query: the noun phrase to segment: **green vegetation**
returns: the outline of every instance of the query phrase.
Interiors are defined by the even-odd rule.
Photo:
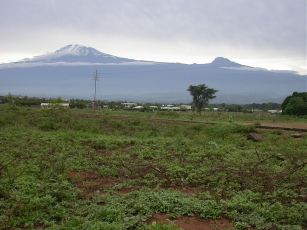
[[[190,85],[188,89],[188,90],[193,98],[193,103],[194,107],[198,113],[201,113],[202,109],[204,109],[204,107],[208,105],[209,101],[210,100],[216,97],[215,94],[218,91],[216,90],[208,87],[204,84],[199,84],[201,85]]]
[[[257,104],[257,103],[241,105],[235,104],[222,104],[210,104],[206,106],[212,110],[214,108],[218,108],[223,111],[234,112],[250,112],[255,110],[261,110],[265,111],[270,110],[281,110],[281,105],[277,103],[265,103]],[[14,104],[18,106],[33,107],[39,107],[41,103],[47,102],[51,103],[59,99],[45,98],[41,98],[22,96],[15,96],[9,95],[7,96],[0,96],[0,104],[8,104],[6,103]],[[79,99],[69,99],[70,108],[76,108],[81,109],[92,108],[93,106],[91,100]],[[97,100],[97,106],[103,109],[103,106],[107,106],[110,109],[114,109],[116,110],[124,108],[122,107],[121,102],[115,101],[117,102],[111,101],[105,101]],[[152,110],[149,106],[153,104],[144,104],[145,110],[152,111]],[[157,105],[159,104],[154,104]]]
[[[282,109],[284,114],[293,115],[307,115],[307,92],[297,93],[299,92],[294,92],[292,95],[292,96],[287,97],[282,104]]]
[[[252,126],[242,125],[236,121],[255,120],[252,114],[241,114],[242,117],[229,119],[229,115],[208,113],[203,116],[190,113],[146,113],[122,111],[108,111],[95,113],[84,110],[36,109],[6,105],[1,105],[0,110],[0,229],[18,229],[22,228],[37,229],[45,228],[56,229],[178,229],[174,225],[162,224],[151,225],[149,219],[156,213],[165,213],[174,218],[181,216],[195,216],[205,219],[228,218],[236,229],[303,229],[307,227],[306,183],[307,171],[306,164],[307,136],[294,140],[290,132],[284,131],[257,130]],[[247,134],[252,131],[258,131],[265,139],[261,142],[254,142],[247,139]],[[214,124],[180,122],[180,120],[214,120],[218,122]],[[297,118],[274,116],[275,120],[297,120]]]

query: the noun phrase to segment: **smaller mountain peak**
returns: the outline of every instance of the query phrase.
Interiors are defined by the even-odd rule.
[[[212,61],[215,62],[232,62],[228,59],[223,57],[217,57]]]
[[[226,58],[222,57],[218,57],[214,59],[211,63],[211,65],[213,65],[217,67],[238,67],[243,66]]]

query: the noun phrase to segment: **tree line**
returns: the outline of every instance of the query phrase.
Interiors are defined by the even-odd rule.
[[[303,93],[295,92],[286,98],[282,104],[276,103],[263,103],[241,104],[209,104],[210,100],[216,97],[217,90],[209,87],[204,84],[198,85],[190,85],[188,89],[191,95],[193,100],[192,104],[195,111],[200,112],[206,107],[211,108],[218,108],[224,111],[233,112],[249,112],[253,110],[276,110],[283,109],[283,114],[294,115],[307,115],[307,92],[301,92]],[[0,97],[0,104],[13,104],[19,106],[38,107],[42,103],[57,101],[57,102],[62,101],[64,102],[64,100],[60,98],[45,98],[22,96],[4,95]],[[69,102],[71,108],[76,108],[81,109],[90,108],[92,104],[92,100],[80,99],[70,99]],[[102,107],[106,105],[110,108],[119,108],[122,102],[118,101],[107,101],[97,100],[97,106]]]
[[[229,111],[237,111],[237,112],[241,111],[245,108],[252,109],[260,109],[264,110],[273,109],[282,109],[282,114],[293,115],[307,115],[307,92],[294,92],[292,95],[287,97],[281,105],[274,103],[252,104],[243,106],[239,105],[223,105],[225,109]],[[193,99],[194,110],[200,113],[204,108],[208,106],[210,100],[215,98],[217,90],[209,87],[204,84],[198,85],[190,85],[188,89],[187,89],[190,93]]]

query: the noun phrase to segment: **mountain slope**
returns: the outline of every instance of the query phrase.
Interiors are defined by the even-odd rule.
[[[101,74],[97,90],[99,98],[111,100],[132,100],[148,102],[190,102],[191,98],[186,90],[190,84],[197,84],[204,83],[219,90],[217,97],[213,102],[238,103],[269,102],[280,102],[294,91],[306,91],[307,85],[307,77],[288,71],[273,71],[245,66],[220,57],[208,64],[191,64],[166,63],[139,61],[125,58],[121,58],[102,53],[92,48],[70,45],[58,50],[54,53],[40,56],[20,62],[0,65],[0,94],[12,93],[13,94],[52,97],[62,96],[71,97],[91,98],[93,90],[92,74],[97,68]]]

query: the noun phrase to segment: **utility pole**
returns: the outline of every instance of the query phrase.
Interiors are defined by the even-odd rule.
[[[94,79],[94,99],[93,106],[94,112],[97,108],[96,99],[96,93],[97,89],[96,85],[97,87],[97,82],[99,79],[99,74],[97,68],[94,74],[93,81]]]

